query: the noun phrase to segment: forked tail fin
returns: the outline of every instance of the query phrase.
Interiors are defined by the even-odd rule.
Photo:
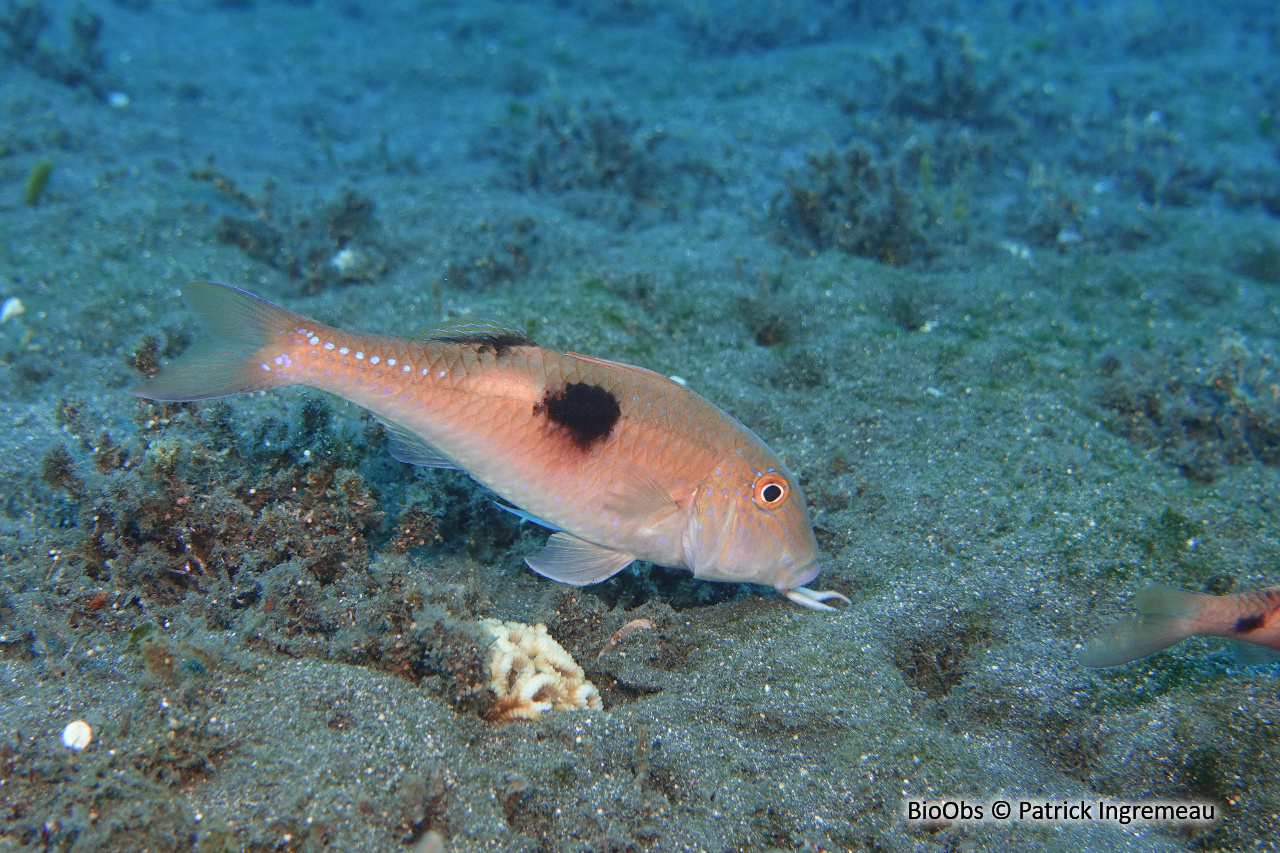
[[[237,288],[212,282],[193,282],[184,287],[183,294],[188,304],[208,333],[208,337],[194,344],[159,373],[131,390],[134,395],[154,400],[191,401],[283,386],[291,383],[277,371],[264,366],[262,353],[267,344],[280,336],[297,334],[299,330],[320,328],[313,321]]]
[[[1104,668],[1116,666],[1144,658],[1194,634],[1197,617],[1204,607],[1216,599],[1212,596],[1163,586],[1153,586],[1135,593],[1134,601],[1140,615],[1123,619],[1110,626],[1081,650],[1077,658],[1082,665],[1093,668]]]

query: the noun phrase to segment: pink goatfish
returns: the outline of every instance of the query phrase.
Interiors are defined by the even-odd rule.
[[[602,582],[637,560],[690,570],[698,579],[769,584],[797,603],[816,610],[834,610],[825,600],[850,601],[839,593],[805,588],[818,574],[817,545],[801,487],[777,456],[746,426],[680,384],[650,370],[588,356],[545,350],[516,328],[495,324],[473,324],[439,330],[422,339],[345,332],[296,314],[236,288],[209,282],[194,282],[185,289],[186,300],[211,335],[131,393],[154,400],[188,401],[299,384],[329,392],[367,408],[388,430],[392,456],[411,465],[461,469],[511,504],[509,512],[555,530],[543,551],[525,561],[538,574],[571,585]]]
[[[1081,650],[1078,659],[1084,666],[1096,668],[1113,667],[1146,657],[1191,636],[1223,637],[1232,641],[1237,660],[1246,664],[1268,663],[1280,657],[1280,586],[1225,596],[1216,596],[1162,586],[1153,586],[1135,593],[1134,600],[1140,615],[1123,619],[1111,626]]]

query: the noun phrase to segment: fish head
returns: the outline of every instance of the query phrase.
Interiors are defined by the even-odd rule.
[[[683,539],[685,563],[695,576],[704,580],[759,583],[785,591],[803,586],[818,576],[818,548],[801,486],[778,458],[761,445],[760,452],[723,461],[700,485]]]

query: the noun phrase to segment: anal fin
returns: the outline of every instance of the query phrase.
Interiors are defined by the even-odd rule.
[[[588,542],[563,532],[557,532],[550,537],[545,548],[537,555],[526,558],[526,562],[534,572],[550,579],[576,586],[582,586],[601,582],[623,570],[635,560],[634,556]]]
[[[1228,639],[1228,645],[1237,663],[1246,666],[1257,666],[1275,663],[1280,660],[1280,650],[1275,649],[1240,640]]]
[[[523,520],[549,529],[555,531],[561,531],[561,528],[519,508],[510,506],[495,500],[492,502],[495,506],[512,514]]]
[[[387,431],[390,455],[396,459],[407,464],[430,468],[459,470],[458,466],[432,445],[410,430],[392,422],[378,419]]]

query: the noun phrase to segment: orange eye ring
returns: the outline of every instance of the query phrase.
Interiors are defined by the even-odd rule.
[[[753,496],[756,503],[763,508],[770,509],[777,508],[785,502],[789,494],[790,488],[786,478],[776,474],[765,474],[754,483]]]

